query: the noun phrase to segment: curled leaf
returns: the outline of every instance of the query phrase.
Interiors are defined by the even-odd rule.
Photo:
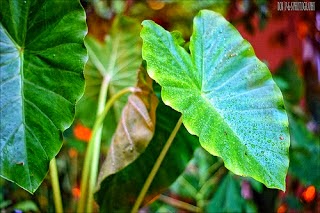
[[[141,91],[129,96],[128,101],[124,108],[115,133],[112,140],[107,157],[102,166],[99,178],[99,182],[106,177],[117,172],[135,160],[146,148],[154,135],[155,125],[155,116],[158,100],[151,88],[152,80],[142,70],[139,75],[139,79],[138,86],[140,87]]]

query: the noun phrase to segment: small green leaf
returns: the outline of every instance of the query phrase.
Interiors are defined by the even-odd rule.
[[[170,189],[173,193],[186,198],[192,198],[195,200],[199,200],[203,201],[208,199],[208,192],[211,194],[213,190],[213,187],[216,187],[212,178],[213,176],[218,179],[221,174],[215,174],[223,165],[222,160],[214,156],[213,156],[201,147],[200,147],[195,151],[193,159],[189,163],[187,167],[183,173],[179,177],[170,187]],[[224,174],[226,169],[222,169],[220,173]]]
[[[147,62],[147,73],[162,86],[162,98],[165,103],[183,114],[183,123],[190,133],[199,136],[201,145],[212,154],[219,156],[223,159],[227,168],[239,175],[250,176],[272,188],[285,189],[285,178],[289,163],[288,154],[289,144],[288,119],[285,111],[281,92],[273,80],[267,66],[257,59],[250,44],[242,38],[235,28],[220,15],[211,11],[201,10],[194,20],[194,27],[192,36],[190,40],[190,54],[177,44],[171,34],[158,25],[151,21],[144,21],[141,36],[143,40],[143,57]]]
[[[1,75],[0,79],[1,85],[0,117],[1,123],[0,130],[1,134],[0,155],[0,176],[17,184],[26,190],[32,193],[36,190],[46,175],[49,166],[49,162],[58,152],[62,145],[62,132],[71,125],[74,117],[75,104],[83,93],[84,87],[83,67],[87,59],[87,55],[83,40],[87,30],[84,11],[78,1],[70,1],[50,0],[46,1],[34,0],[19,0],[15,1],[5,0],[1,2],[0,19],[0,36],[1,46],[0,50],[1,60],[0,65]]]
[[[226,175],[218,187],[218,188],[213,197],[206,207],[206,212],[243,212],[245,207],[246,203],[245,199],[241,196],[241,188],[239,182],[240,181],[235,180],[235,179],[231,173],[227,174],[229,175]]]
[[[39,212],[39,210],[36,204],[31,200],[28,200],[20,202],[13,206],[15,207],[12,208],[25,212],[31,212],[31,211],[35,212]]]

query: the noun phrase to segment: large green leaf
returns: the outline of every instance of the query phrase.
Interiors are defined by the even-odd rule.
[[[95,194],[96,200],[100,207],[100,212],[129,212],[138,196],[141,189],[161,151],[164,145],[180,116],[180,114],[169,107],[160,102],[156,111],[156,118],[157,118],[154,136],[145,151],[134,161],[116,173],[108,176],[103,179],[100,185],[100,189]],[[182,126],[178,132],[156,176],[153,181],[145,198],[144,203],[145,204],[168,188],[183,171],[189,161],[192,157],[194,151],[199,145],[197,137],[190,135],[184,127]]]
[[[87,55],[83,40],[87,30],[85,20],[85,14],[78,1],[60,1],[56,0],[40,1],[23,0],[15,1],[1,0],[0,20],[1,60],[0,66],[1,74],[1,102],[0,106],[1,116],[1,129],[0,164],[1,171],[0,175],[6,179],[16,183],[23,188],[32,193],[36,190],[44,178],[48,170],[49,162],[57,153],[60,149],[62,144],[62,131],[69,127],[73,120],[76,102],[83,93],[84,87],[83,67],[87,59]]]
[[[151,21],[144,21],[141,36],[143,40],[143,57],[147,62],[147,69],[150,76],[162,86],[162,97],[165,103],[183,114],[183,123],[189,132],[199,136],[201,145],[212,154],[222,157],[227,168],[239,175],[250,176],[270,187],[285,190],[285,178],[289,164],[288,153],[289,145],[288,122],[280,90],[274,82],[266,65],[259,61],[249,43],[243,39],[236,29],[219,14],[204,10],[195,17],[193,33],[190,42],[190,54],[177,44],[170,33]]]
[[[85,67],[86,89],[85,94],[77,106],[77,117],[87,126],[93,126],[95,119],[95,113],[97,109],[99,95],[102,82],[107,81],[108,87],[107,98],[109,98],[124,88],[135,85],[137,81],[137,73],[142,60],[141,57],[141,41],[139,34],[141,28],[140,24],[136,20],[123,16],[119,16],[115,18],[109,33],[105,38],[103,44],[91,36],[86,36],[86,46],[88,50],[89,60]],[[110,137],[116,128],[116,124],[121,114],[122,109],[126,103],[128,95],[115,102],[115,103],[111,113],[107,114],[104,124],[104,136]]]

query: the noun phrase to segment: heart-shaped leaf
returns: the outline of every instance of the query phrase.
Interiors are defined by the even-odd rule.
[[[195,17],[193,32],[190,42],[190,49],[191,55],[176,42],[170,33],[151,21],[144,21],[141,36],[143,40],[143,57],[147,62],[147,70],[150,76],[162,86],[162,98],[165,103],[183,114],[183,123],[189,132],[199,136],[201,145],[212,154],[222,157],[227,168],[239,175],[250,176],[272,188],[285,189],[285,178],[289,164],[288,153],[289,146],[288,119],[285,111],[281,92],[273,80],[267,66],[257,59],[250,44],[242,38],[235,28],[220,15],[211,11],[203,10]]]
[[[1,117],[0,175],[32,193],[36,190],[44,178],[48,170],[49,162],[57,153],[60,149],[62,144],[62,131],[69,127],[73,120],[76,102],[83,93],[84,87],[83,67],[87,59],[87,55],[83,40],[87,30],[84,11],[78,1],[67,1],[51,0],[45,1],[25,0],[13,1],[5,0],[1,2],[0,19],[0,34],[1,46],[0,50],[1,60],[0,66],[1,74],[1,101],[0,105]]]

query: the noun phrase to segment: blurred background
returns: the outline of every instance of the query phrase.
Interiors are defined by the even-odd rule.
[[[290,154],[290,167],[286,181],[287,187],[286,192],[267,188],[252,179],[233,175],[224,168],[221,160],[208,154],[205,150],[198,148],[183,174],[173,183],[167,191],[158,197],[154,202],[142,210],[146,212],[190,212],[200,210],[192,207],[206,206],[206,212],[320,212],[320,18],[319,1],[312,1],[304,0],[304,2],[315,2],[315,11],[282,11],[278,8],[280,0],[211,0],[205,1],[197,0],[82,0],[81,3],[86,11],[89,35],[103,43],[110,32],[117,16],[125,16],[135,19],[140,23],[146,19],[151,19],[169,31],[176,30],[180,31],[187,42],[192,32],[192,20],[199,10],[206,9],[220,13],[237,28],[243,37],[251,43],[258,58],[268,65],[274,79],[283,93],[289,118],[291,139]],[[81,170],[86,146],[91,134],[92,122],[84,113],[80,106],[73,126],[65,132],[65,142],[57,158],[64,207],[67,212],[74,212],[80,193]],[[33,196],[15,185],[0,178],[0,204],[1,212],[54,212],[51,182],[48,176]],[[102,146],[102,156],[106,154],[110,142],[106,139]],[[177,205],[177,201],[192,205],[189,207]],[[110,127],[106,134],[111,134],[115,127]]]

